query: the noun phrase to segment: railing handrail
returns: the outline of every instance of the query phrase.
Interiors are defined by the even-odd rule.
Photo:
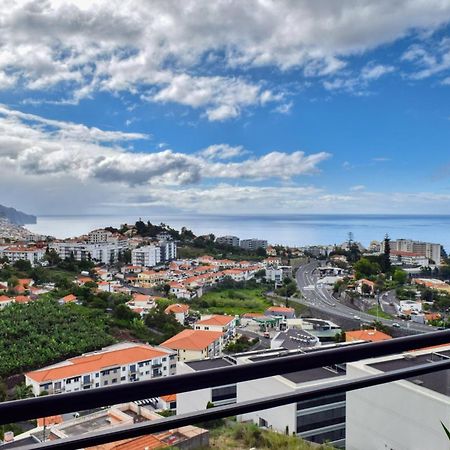
[[[74,450],[126,439],[134,438],[144,435],[161,432],[205,421],[214,420],[280,406],[319,397],[347,392],[400,380],[411,377],[442,370],[450,369],[450,359],[418,365],[413,367],[399,369],[383,373],[347,380],[330,382],[319,386],[311,386],[288,393],[280,394],[260,399],[237,403],[174,416],[167,418],[130,425],[125,425],[72,437],[20,447],[21,450]]]
[[[378,342],[344,346],[337,348],[313,351],[302,354],[268,359],[251,363],[200,371],[193,373],[169,376],[156,379],[74,392],[31,398],[0,403],[0,425],[25,420],[41,417],[44,411],[47,416],[95,408],[111,404],[112,398],[114,404],[171,394],[184,392],[267,377],[353,361],[398,353],[409,350],[450,343],[450,330],[441,331],[387,340]]]

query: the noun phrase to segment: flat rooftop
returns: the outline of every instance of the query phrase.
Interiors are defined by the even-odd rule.
[[[387,372],[399,369],[407,368],[429,363],[440,361],[450,358],[450,350],[430,353],[429,354],[421,355],[408,354],[408,356],[387,361],[371,364],[369,366],[381,371]],[[450,397],[450,370],[444,370],[436,372],[417,376],[405,379],[417,385]]]
[[[198,371],[226,367],[235,365],[230,361],[226,359],[222,358],[215,358],[211,359],[194,361],[186,362],[184,363],[193,369],[193,370]]]

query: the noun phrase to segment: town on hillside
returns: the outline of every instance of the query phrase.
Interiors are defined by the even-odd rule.
[[[186,228],[176,230],[165,224],[156,225],[140,220],[133,224],[94,230],[86,235],[62,240],[33,234],[20,227],[3,228],[0,240],[0,401],[87,390],[257,362],[285,355],[292,355],[385,340],[450,327],[450,264],[441,245],[404,239],[392,240],[387,236],[365,248],[351,237],[341,245],[294,247],[270,244],[265,239],[207,235],[198,236]],[[100,410],[79,411],[9,426],[1,431],[5,447],[19,443],[26,445],[130,423],[155,420],[164,416],[198,411],[211,407],[256,399],[261,392],[292,392],[307,385],[321,386],[356,372],[371,372],[364,362],[297,372],[192,392],[176,392],[156,398],[146,398]],[[311,443],[341,447],[345,445],[346,428],[358,426],[358,415],[346,413],[346,394],[307,403],[280,407],[276,416],[268,411],[239,415],[236,422],[249,423],[288,435],[293,433]],[[212,429],[224,425],[222,421],[188,426],[127,441],[125,447],[159,448],[170,445],[182,448],[202,448],[210,443]],[[449,347],[441,350],[422,350],[424,357],[450,353]],[[426,376],[415,387],[419,394],[431,386]],[[352,402],[364,404],[364,394],[355,393]],[[373,408],[382,408],[383,402],[372,399]]]

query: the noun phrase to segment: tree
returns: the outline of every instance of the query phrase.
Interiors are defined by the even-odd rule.
[[[405,284],[406,280],[407,280],[408,274],[404,271],[398,268],[397,267],[394,271],[392,278],[393,278],[393,281],[399,285],[401,285]]]
[[[24,272],[30,271],[32,268],[31,262],[27,260],[19,260],[14,263],[14,267],[18,270]]]
[[[366,258],[362,258],[358,261],[354,265],[355,274],[357,279],[364,278],[369,278],[378,274],[381,269],[379,264],[375,262],[372,262]]]
[[[380,258],[380,264],[382,272],[386,273],[390,271],[391,267],[390,256],[390,239],[388,235],[389,234],[386,234],[384,240],[384,251]]]
[[[27,385],[23,383],[16,386],[15,389],[14,393],[15,399],[24,399],[29,398],[34,396],[32,391],[32,387],[31,385]]]

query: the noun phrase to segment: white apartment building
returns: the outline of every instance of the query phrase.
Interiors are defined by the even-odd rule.
[[[161,241],[158,245],[160,249],[160,260],[164,262],[173,260],[177,258],[177,246],[175,242],[171,241]]]
[[[32,387],[33,394],[37,396],[45,391],[51,394],[71,392],[108,386],[118,384],[147,380],[164,376],[174,375],[176,371],[176,356],[174,352],[152,347],[148,345],[131,343],[121,343],[98,351],[85,354],[54,365],[39,369],[25,374],[25,383]]]
[[[216,237],[216,243],[220,245],[224,245],[236,247],[239,247],[240,243],[240,241],[239,237],[235,236],[227,235],[227,236]]]
[[[117,261],[121,252],[128,248],[127,240],[118,240],[114,242],[98,243],[70,242],[54,242],[49,244],[49,248],[55,250],[61,259],[68,259],[73,256],[77,261],[87,260],[91,260],[105,264],[113,263]]]
[[[14,263],[20,260],[26,260],[30,262],[33,267],[38,263],[44,259],[45,253],[45,249],[34,247],[26,247],[8,246],[6,247],[0,247],[0,257],[6,257],[10,263]]]
[[[446,370],[417,376],[411,379],[399,381],[353,391],[347,393],[346,432],[347,437],[346,448],[350,450],[368,450],[391,449],[399,450],[450,449],[450,443],[441,424],[441,420],[448,428],[450,424],[450,371]],[[349,363],[347,367],[347,378],[357,378],[450,358],[450,346],[437,348]]]
[[[132,250],[132,265],[137,266],[153,267],[154,266],[161,262],[161,250],[159,246],[151,245],[140,247]]]
[[[283,277],[283,271],[281,268],[273,267],[267,267],[265,270],[265,279],[268,281],[274,282],[278,284],[278,283],[282,283]]]
[[[88,235],[89,241],[89,243],[95,243],[93,244],[100,243],[113,242],[119,240],[111,232],[104,229],[97,229],[99,230],[95,230],[91,231]]]
[[[393,251],[404,252],[416,254],[423,256],[433,261],[437,265],[441,265],[441,245],[439,244],[410,240],[412,239],[399,239],[390,241],[390,250]],[[381,250],[383,253],[385,247],[384,240],[381,244]]]
[[[268,244],[266,240],[262,240],[253,238],[251,239],[240,240],[240,247],[246,250],[252,251],[256,250],[260,248],[266,249]]]

